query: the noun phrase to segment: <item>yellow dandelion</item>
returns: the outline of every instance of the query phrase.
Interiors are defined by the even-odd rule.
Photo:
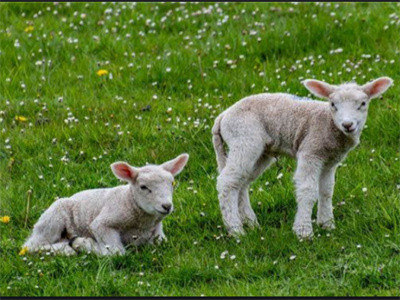
[[[173,181],[172,186],[175,187],[176,185],[176,181]]]
[[[10,222],[10,217],[8,216],[4,216],[0,218],[0,222],[1,222],[6,224]]]
[[[30,26],[26,27],[24,31],[28,33],[33,31],[34,29],[34,27],[33,26]]]
[[[26,247],[24,247],[20,250],[19,255],[23,256],[24,255],[27,253],[28,249],[28,247],[24,246]]]
[[[28,119],[26,117],[22,116],[17,116],[16,115],[15,120],[22,122],[26,122]]]
[[[101,70],[98,70],[96,74],[99,76],[107,75],[108,73],[108,71],[104,69],[99,69]]]

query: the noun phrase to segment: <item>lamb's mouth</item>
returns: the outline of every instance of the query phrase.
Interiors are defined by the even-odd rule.
[[[161,211],[157,209],[155,209],[158,213],[163,215],[167,215],[171,212]]]
[[[351,133],[355,132],[356,128],[351,128],[349,129],[345,129],[346,134],[347,133]]]
[[[351,135],[355,134],[358,130],[359,126],[358,121],[354,127],[346,128],[343,127],[341,128],[342,132],[346,134],[347,135]]]

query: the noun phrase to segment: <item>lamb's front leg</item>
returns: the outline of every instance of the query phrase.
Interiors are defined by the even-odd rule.
[[[82,252],[93,253],[97,255],[104,255],[102,249],[96,241],[89,237],[75,237],[70,240],[69,244],[74,250],[78,252]]]
[[[297,167],[294,178],[296,187],[296,200],[298,205],[293,228],[296,235],[300,238],[308,238],[312,237],[313,233],[311,218],[313,206],[318,198],[319,187],[319,180],[322,167],[322,163],[318,158],[307,156],[299,156]]]
[[[335,228],[333,212],[332,203],[332,199],[334,187],[336,166],[322,171],[319,183],[319,196],[317,218],[317,224],[321,225],[325,229],[333,229]]]
[[[163,227],[162,222],[159,222],[156,226],[153,240],[155,240],[159,243],[164,242],[162,241],[167,241],[167,237],[165,235],[163,231]]]
[[[107,224],[109,220],[107,218],[103,218],[100,214],[90,225],[91,231],[95,238],[97,242],[98,248],[99,246],[98,254],[103,255],[109,255],[118,254],[122,255],[126,253],[123,245],[121,241],[120,233],[108,224]]]

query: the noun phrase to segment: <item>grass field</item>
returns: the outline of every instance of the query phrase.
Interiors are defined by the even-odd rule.
[[[1,3],[0,8],[0,216],[9,216],[11,221],[1,224],[0,295],[18,296],[203,295],[322,295],[327,296],[400,295],[400,67],[400,5],[396,3],[218,3],[157,4],[135,3],[47,3],[43,4]],[[210,131],[215,117],[223,110],[245,96],[266,91],[294,93],[304,97],[308,94],[300,80],[307,78],[315,78],[333,83],[355,80],[362,84],[379,76],[391,76],[396,84],[381,98],[373,101],[360,145],[351,152],[338,171],[334,199],[334,209],[337,229],[331,234],[314,226],[315,238],[310,242],[299,242],[291,230],[296,208],[292,178],[295,162],[284,157],[252,185],[251,200],[262,227],[237,240],[228,236],[222,225],[215,186],[217,173]],[[168,241],[160,246],[148,246],[132,250],[124,257],[100,258],[84,254],[68,258],[49,255],[19,255],[22,243],[41,214],[57,197],[68,196],[84,189],[120,185],[108,166],[114,161],[123,160],[139,166],[149,163],[160,163],[184,152],[191,154],[188,166],[177,178],[178,185],[174,195],[175,212],[163,222]],[[102,76],[97,75],[98,70],[106,70]]]

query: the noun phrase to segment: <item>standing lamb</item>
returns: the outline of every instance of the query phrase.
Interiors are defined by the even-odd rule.
[[[257,219],[250,204],[248,190],[249,184],[262,174],[264,170],[274,162],[276,155],[285,154],[297,159],[297,167],[294,177],[296,189],[297,211],[293,227],[295,234],[300,238],[310,238],[313,234],[311,217],[314,204],[318,198],[317,223],[326,229],[335,229],[332,207],[332,200],[335,172],[338,165],[359,142],[360,135],[366,121],[369,102],[386,91],[392,83],[392,79],[383,77],[361,86],[354,83],[348,83],[337,86],[315,80],[305,80],[303,83],[308,90],[318,97],[328,99],[326,103],[283,93],[267,93],[250,96],[243,99],[227,109],[218,116],[212,129],[214,146],[220,174],[217,180],[217,188],[219,195],[219,201],[224,223],[229,233],[235,235],[244,233],[243,224],[258,226]],[[228,156],[224,150],[223,141],[229,146]]]
[[[34,227],[33,232],[24,245],[31,252],[46,250],[66,255],[76,254],[80,250],[93,252],[99,255],[120,254],[125,254],[124,245],[132,244],[136,245],[151,243],[156,239],[160,241],[166,239],[162,226],[162,221],[164,217],[172,212],[173,208],[172,200],[174,176],[180,173],[188,161],[188,154],[181,154],[180,156],[161,165],[148,165],[139,168],[133,167],[124,162],[117,162],[112,164],[111,169],[116,176],[129,184],[110,188],[86,190],[78,193],[68,198],[62,198],[53,203],[42,215]]]

